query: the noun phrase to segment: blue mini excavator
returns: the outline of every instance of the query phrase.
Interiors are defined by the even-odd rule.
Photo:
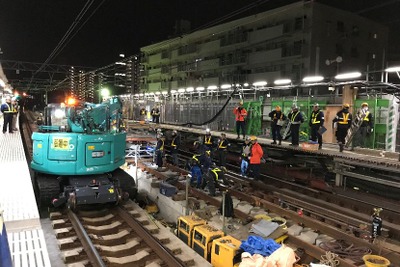
[[[128,197],[133,198],[137,195],[134,179],[125,172],[119,168],[125,161],[126,134],[123,130],[122,115],[122,103],[118,97],[112,97],[99,104],[77,102],[70,98],[66,104],[49,104],[45,109],[37,132],[32,133],[33,147],[33,155],[30,169],[33,169],[39,207],[48,207],[51,203],[56,207],[66,204],[73,209],[80,205],[86,205],[110,203],[117,203]]]

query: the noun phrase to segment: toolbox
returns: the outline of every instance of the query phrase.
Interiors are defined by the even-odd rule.
[[[177,192],[177,188],[169,183],[163,182],[161,183],[160,184],[160,193],[166,196],[170,196],[168,197],[175,195]]]

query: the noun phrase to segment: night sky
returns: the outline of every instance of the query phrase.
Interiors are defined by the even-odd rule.
[[[255,6],[233,18],[253,14],[298,1],[284,0],[150,0],[95,0],[91,7],[80,23],[84,22],[97,7],[102,4],[89,20],[71,40],[58,56],[49,63],[80,66],[95,67],[103,66],[115,61],[120,53],[124,53],[129,56],[138,53],[141,47],[164,40],[173,34],[175,21],[181,19],[191,20],[192,29],[197,29],[230,13],[250,5]],[[0,0],[0,45],[2,52],[1,59],[34,62],[44,62],[64,35],[86,3],[91,1],[83,0]],[[355,12],[380,22],[394,29],[398,28],[400,21],[397,11],[400,10],[400,1],[386,0],[320,0],[319,2]],[[400,35],[393,30],[391,34],[396,36]]]

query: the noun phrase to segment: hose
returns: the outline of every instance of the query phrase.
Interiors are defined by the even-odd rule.
[[[197,126],[202,126],[211,123],[220,115],[232,98],[235,93],[237,92],[237,88],[235,88],[226,101],[223,107],[209,120],[205,122],[201,123],[195,123],[189,122],[182,124],[179,125],[182,126],[186,126],[190,127],[194,125]]]

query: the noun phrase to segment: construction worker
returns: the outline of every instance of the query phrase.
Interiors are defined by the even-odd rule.
[[[158,133],[157,136],[157,142],[155,150],[156,154],[156,163],[159,169],[163,167],[163,161],[165,142],[165,136],[162,134],[164,133]]]
[[[152,121],[155,123],[160,123],[160,111],[158,107],[159,106],[154,106],[152,110],[151,109]]]
[[[179,136],[177,131],[175,130],[172,131],[171,149],[171,155],[173,163],[175,166],[179,166],[179,162],[178,155],[179,150],[178,150],[180,146],[180,136]]]
[[[357,132],[356,138],[355,138],[354,142],[354,146],[357,146],[366,147],[366,143],[367,135],[373,133],[373,125],[374,127],[372,114],[369,110],[368,107],[368,103],[365,102],[361,104],[361,109],[358,111],[357,116],[361,118],[362,122]]]
[[[224,171],[216,166],[215,165],[206,173],[203,185],[202,186],[203,190],[206,186],[207,184],[209,191],[209,195],[214,196],[216,196],[216,192],[215,185],[220,181],[224,181]]]
[[[251,150],[251,143],[250,138],[248,135],[245,139],[245,143],[243,144],[241,158],[241,176],[246,177],[247,177],[249,164],[249,158]]]
[[[249,157],[250,169],[251,174],[254,179],[259,180],[260,176],[260,169],[261,159],[263,156],[263,150],[259,143],[257,141],[257,137],[255,136],[251,136],[250,139],[252,145],[251,146],[250,153]]]
[[[237,139],[240,139],[240,128],[241,130],[243,135],[243,139],[245,139],[246,132],[245,127],[245,120],[247,116],[247,112],[245,108],[243,106],[243,101],[240,101],[238,106],[233,110],[233,112],[235,115],[236,125]]]
[[[226,163],[227,149],[230,145],[229,141],[226,139],[226,135],[225,133],[221,133],[221,136],[219,140],[217,149],[218,155],[219,164],[221,167],[225,167]]]
[[[333,120],[333,129],[336,128],[336,136],[339,146],[339,152],[343,152],[344,147],[345,143],[345,139],[347,135],[348,131],[351,126],[352,120],[352,115],[349,111],[350,105],[346,103],[345,105],[344,103],[342,110],[338,112],[337,112],[336,116]]]
[[[201,187],[202,179],[202,167],[203,169],[207,168],[207,171],[210,166],[211,166],[210,151],[206,150],[205,146],[200,143],[199,141],[195,141],[193,145],[196,151],[192,157],[187,163],[187,169],[190,170],[191,174],[191,184],[193,187],[196,183],[197,187]]]
[[[290,124],[291,140],[291,144],[289,145],[295,146],[299,146],[299,136],[300,124],[304,122],[304,119],[299,109],[295,104],[292,108],[292,110],[288,115],[288,119]]]
[[[207,128],[206,131],[203,142],[204,146],[205,144],[206,150],[208,150],[212,152],[213,147],[214,143],[214,141],[210,131],[211,130]]]
[[[9,133],[13,133],[12,125],[13,123],[13,106],[11,102],[11,98],[10,96],[6,96],[6,101],[5,103],[1,105],[0,109],[3,114],[4,123],[3,124],[3,134],[6,133],[7,129],[7,125],[8,127]]]
[[[277,144],[276,142],[278,138],[279,144],[280,146],[282,141],[281,129],[286,119],[286,117],[281,110],[281,106],[277,105],[274,110],[269,113],[269,117],[271,118],[271,128],[273,140],[274,141],[270,144]]]
[[[140,111],[140,121],[145,121],[146,119],[147,112],[145,108],[143,107]]]
[[[316,142],[318,139],[319,149],[322,149],[322,135],[320,132],[321,125],[322,127],[324,123],[324,113],[320,110],[318,102],[313,105],[313,110],[310,117],[309,124],[309,125],[311,129],[311,141]]]

